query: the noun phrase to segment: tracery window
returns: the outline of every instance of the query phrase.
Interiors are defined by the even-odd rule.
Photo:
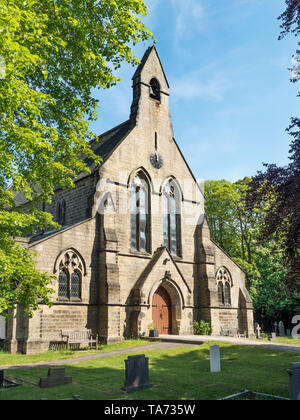
[[[82,287],[83,265],[80,258],[74,251],[70,250],[65,253],[59,265],[58,291],[58,296],[60,299],[71,300],[76,300],[81,299],[82,291]]]
[[[152,78],[150,82],[149,93],[150,91],[150,97],[155,99],[159,101],[160,101],[161,98],[160,85],[157,79],[156,78]]]
[[[166,186],[164,190],[163,197],[163,222],[164,244],[174,256],[181,256],[182,252],[181,245],[181,218],[180,197],[180,193],[178,188],[176,184],[172,178]]]
[[[132,184],[131,189],[131,248],[138,251],[143,252],[150,252],[151,245],[150,244],[151,239],[150,234],[150,188],[148,183],[145,177],[141,171],[135,177]]]
[[[218,300],[220,305],[224,305],[225,304],[224,297],[224,289],[223,284],[224,283],[220,282],[218,284]]]
[[[216,277],[218,288],[218,296],[219,304],[222,305],[231,305],[231,292],[232,282],[230,274],[226,268],[225,267],[221,267],[218,271]]]

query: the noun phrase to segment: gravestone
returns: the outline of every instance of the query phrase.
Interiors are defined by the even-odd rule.
[[[270,341],[274,341],[275,343],[276,339],[276,333],[272,332],[271,335]]]
[[[123,388],[125,391],[129,391],[138,389],[143,388],[150,387],[151,385],[149,381],[149,358],[146,358],[145,355],[137,355],[133,356],[129,356],[127,360],[125,360],[125,383]]]
[[[259,339],[261,338],[261,328],[259,324],[257,323],[255,323],[256,336],[258,340]]]
[[[284,324],[281,320],[279,323],[279,336],[281,337],[285,337],[285,329]]]
[[[72,377],[70,376],[66,376],[65,373],[65,368],[61,367],[53,367],[55,368],[50,368],[48,371],[48,376],[40,379],[39,386],[41,388],[48,388],[57,386],[61,385],[65,385],[72,384]]]
[[[291,330],[289,329],[287,329],[286,332],[287,337],[291,337]]]
[[[0,315],[0,340],[5,340],[6,338],[6,321],[4,317]]]
[[[273,333],[274,331],[277,336],[278,328],[278,324],[276,320],[273,325],[274,330]]]
[[[210,370],[212,373],[221,372],[220,352],[220,347],[217,345],[211,345],[210,348]]]
[[[3,388],[4,384],[4,370],[0,370],[0,389]]]
[[[300,402],[300,364],[299,362],[297,363],[291,363],[288,370],[287,371],[290,376],[290,399],[293,400],[299,400]]]

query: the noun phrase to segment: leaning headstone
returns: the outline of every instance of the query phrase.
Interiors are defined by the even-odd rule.
[[[149,358],[146,358],[145,355],[136,355],[134,356],[129,356],[127,360],[125,360],[125,383],[123,388],[125,391],[129,391],[144,388],[152,386],[149,381]]]
[[[279,336],[281,337],[285,337],[285,329],[284,324],[281,320],[279,323]]]
[[[3,388],[4,384],[4,370],[0,370],[0,389]]]
[[[40,379],[39,386],[41,388],[48,388],[57,386],[62,385],[67,385],[72,383],[72,377],[70,376],[66,376],[65,373],[65,368],[61,367],[53,367],[55,368],[50,368],[48,372],[48,376]]]
[[[211,345],[210,348],[210,371],[214,373],[219,372],[221,372],[220,352],[220,347],[217,345]]]
[[[299,400],[300,402],[300,364],[299,362],[297,363],[291,363],[288,370],[287,371],[290,376],[290,399],[293,400]]]

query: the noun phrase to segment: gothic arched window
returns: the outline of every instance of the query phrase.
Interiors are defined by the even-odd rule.
[[[161,97],[160,89],[160,85],[157,79],[156,78],[152,78],[150,82],[150,86],[149,89],[150,93],[150,97],[156,99],[156,100],[160,101]]]
[[[132,184],[131,189],[131,210],[130,208],[131,216],[131,248],[138,251],[143,252],[150,252],[151,245],[150,244],[151,239],[150,230],[150,188],[148,183],[142,172],[139,172],[135,177]]]
[[[163,222],[164,244],[169,250],[172,254],[177,256],[181,256],[182,252],[181,247],[181,218],[180,199],[180,195],[179,190],[176,184],[173,180],[170,180],[166,186],[164,190],[163,197]]]
[[[83,265],[81,260],[77,254],[71,250],[65,253],[61,260],[59,267],[58,290],[58,297],[61,299],[72,300],[76,300],[81,299],[82,291],[82,281]]]
[[[57,209],[57,222],[62,226],[64,226],[66,222],[66,204],[65,200],[61,200],[58,204]]]
[[[231,287],[229,283],[227,281],[225,284],[224,293],[224,297],[225,305],[231,305]]]
[[[74,271],[71,276],[70,296],[72,298],[81,298],[81,273],[77,271]]]
[[[231,292],[232,282],[230,274],[226,268],[225,267],[221,267],[218,271],[216,277],[217,282],[218,286],[218,296],[219,304],[222,305],[231,305]]]
[[[224,305],[225,301],[224,300],[224,290],[222,282],[219,282],[218,285],[218,299],[219,305]]]
[[[62,269],[59,274],[58,287],[58,296],[62,298],[68,298],[69,282],[69,276],[68,271],[67,271],[64,269]]]

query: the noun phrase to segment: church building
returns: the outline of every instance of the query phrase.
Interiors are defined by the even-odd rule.
[[[78,176],[73,190],[56,189],[52,204],[44,204],[45,210],[51,213],[61,226],[59,230],[19,239],[23,246],[37,252],[37,268],[54,276],[53,287],[53,307],[41,305],[32,318],[25,318],[20,307],[7,322],[5,347],[8,351],[29,354],[46,351],[62,341],[61,330],[91,329],[105,343],[119,342],[127,338],[149,336],[150,324],[155,324],[161,335],[192,335],[194,320],[210,322],[214,336],[223,334],[230,329],[253,336],[253,305],[245,284],[245,273],[210,237],[210,232],[204,211],[204,197],[198,184],[175,140],[169,108],[169,85],[156,48],[151,46],[146,52],[133,77],[133,98],[129,120],[99,136],[99,141],[90,143],[95,153],[103,158],[98,167],[91,162],[91,173]],[[199,166],[203,157],[199,156]]]

